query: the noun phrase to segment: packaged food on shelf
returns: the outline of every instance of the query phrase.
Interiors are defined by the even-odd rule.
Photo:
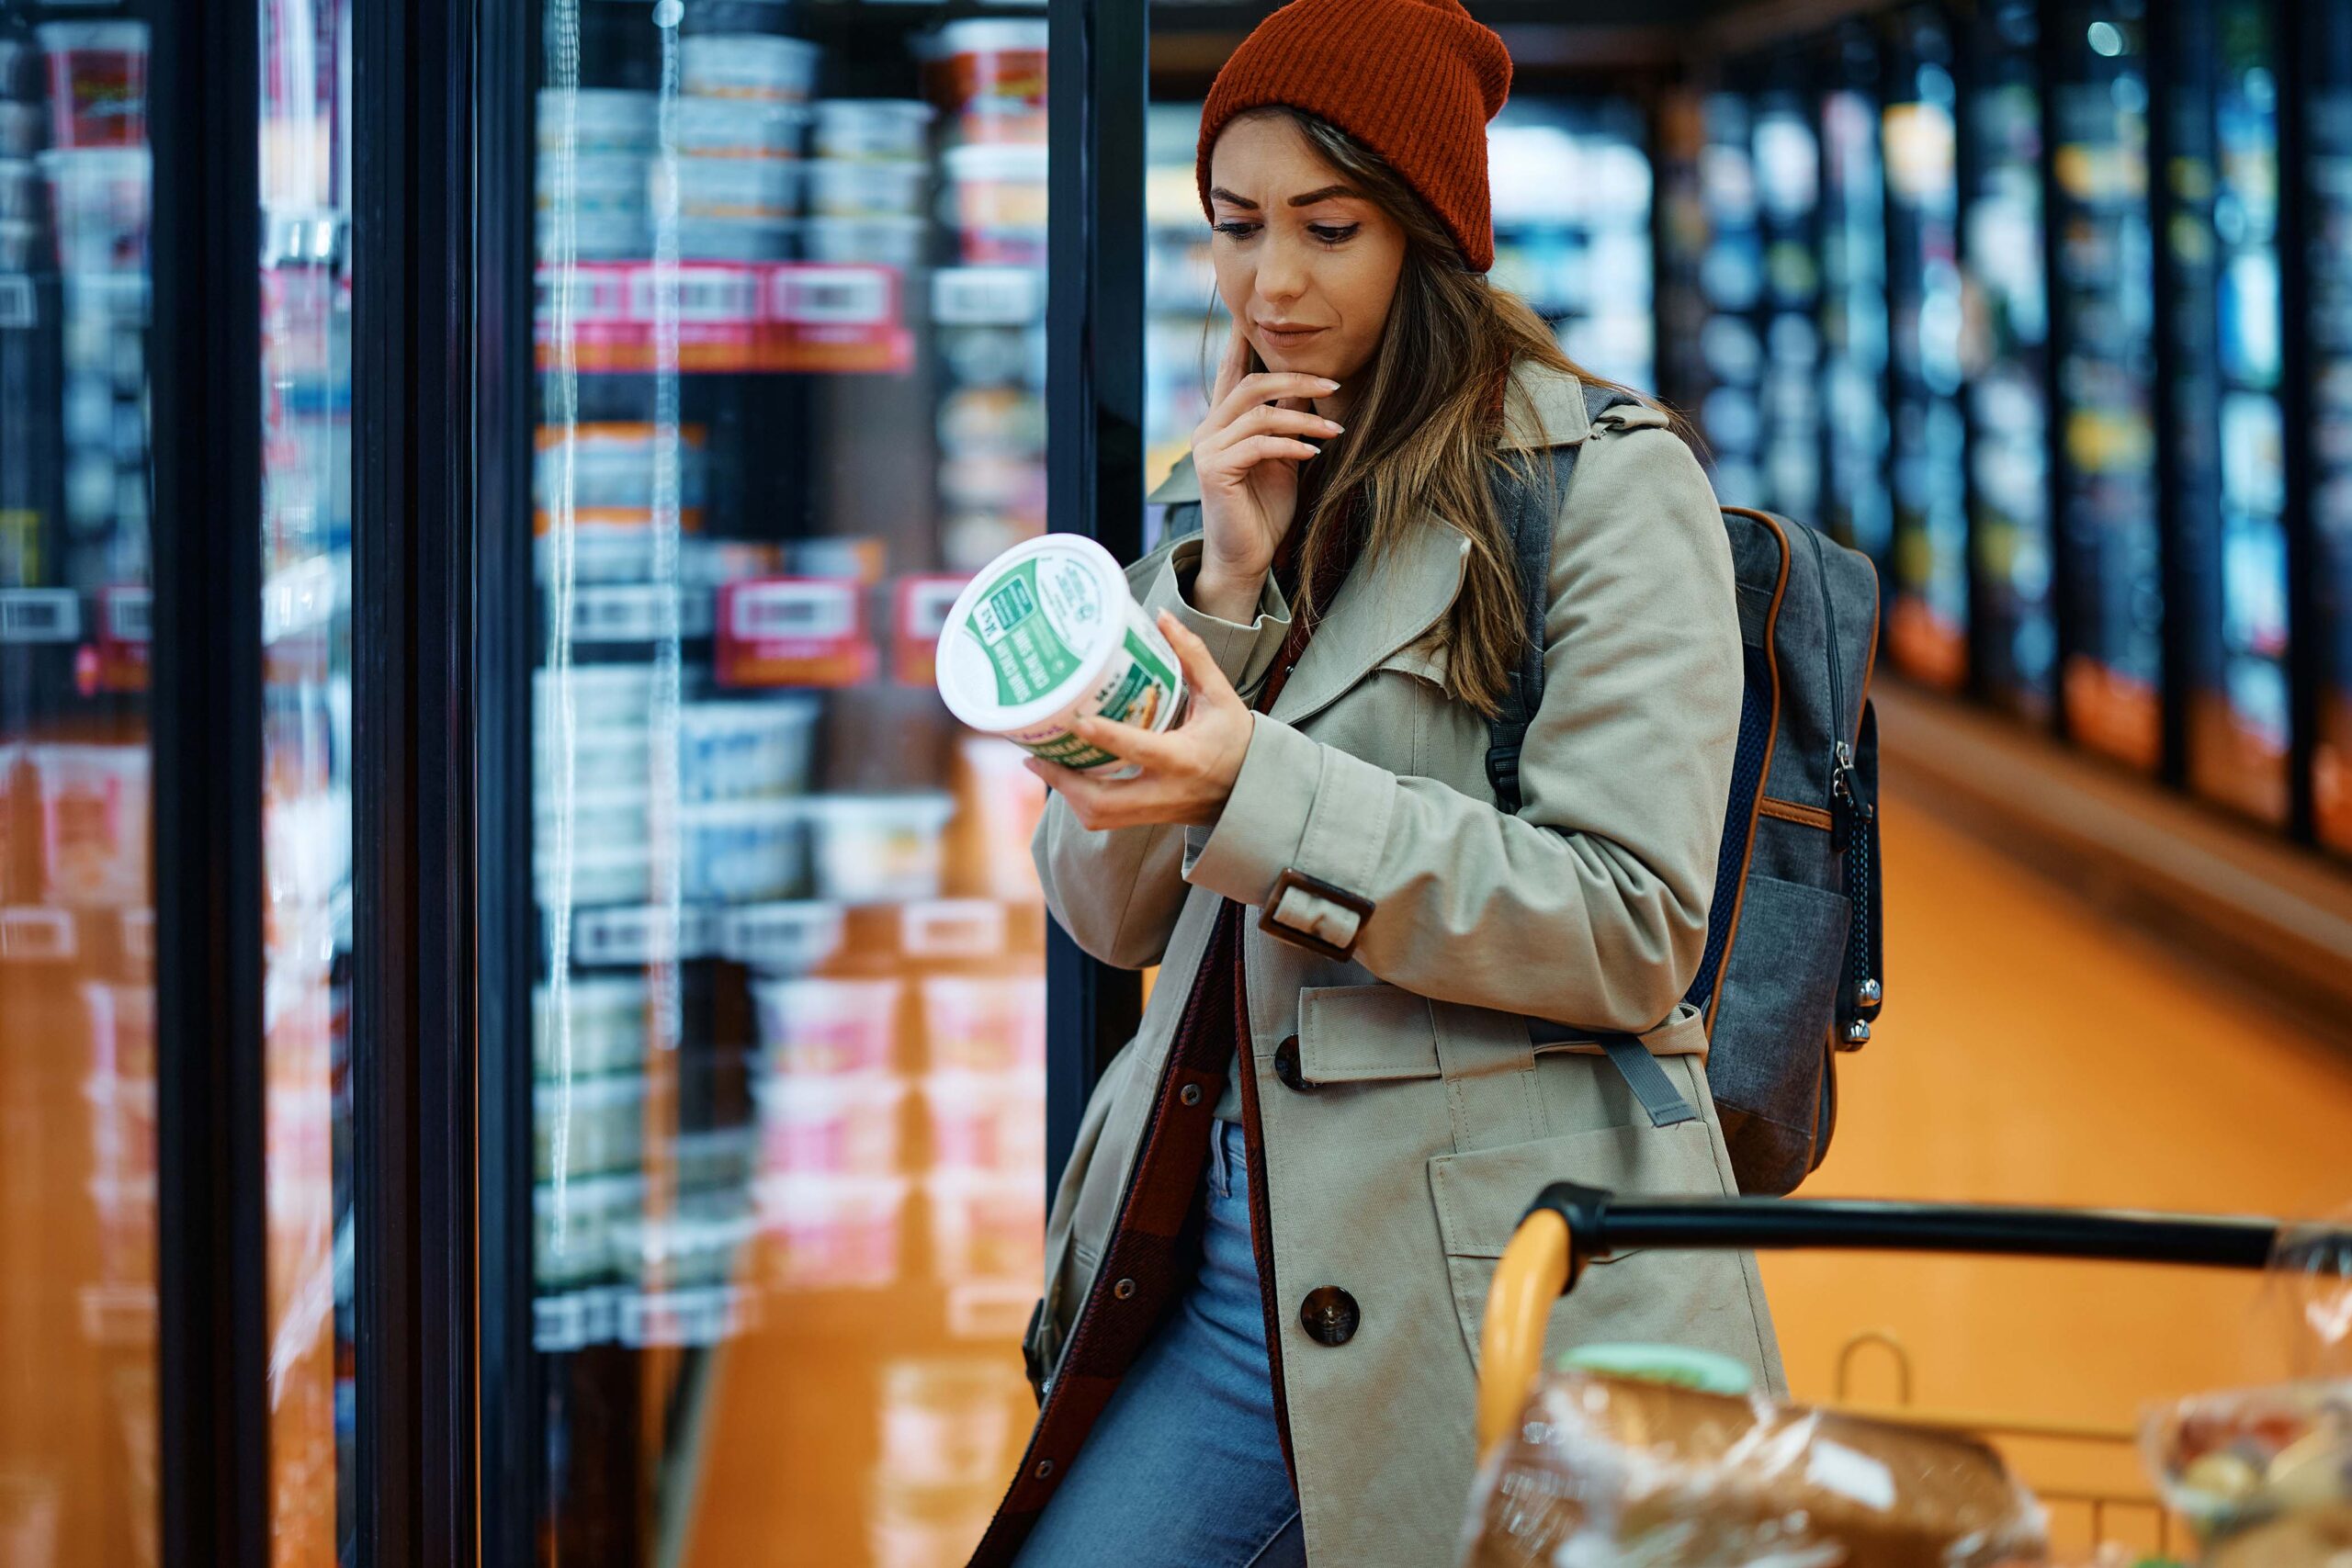
[[[756,35],[788,31],[792,17],[802,0],[696,0],[681,19],[684,32],[689,35]]]
[[[1114,779],[1131,777],[1137,770],[1073,735],[1070,726],[1079,716],[1099,716],[1159,731],[1178,723],[1186,693],[1173,650],[1128,588],[1124,570],[1103,547],[1081,536],[1059,533],[1018,546],[976,575],[952,609],[939,652],[939,688],[951,714],[974,729],[1010,739],[1045,760]]]
[[[679,708],[678,759],[681,795],[689,802],[701,802],[797,795],[806,791],[810,775],[819,699],[811,694],[783,694],[756,699],[689,703]]]
[[[632,152],[587,153],[567,158],[542,154],[536,186],[537,209],[543,219],[567,204],[582,218],[622,217],[643,221],[649,209],[649,173],[652,163],[643,154]]]
[[[0,154],[19,158],[28,158],[43,145],[40,106],[31,103],[0,101]]]
[[[1046,985],[1042,975],[925,975],[919,982],[929,1065],[933,1072],[1002,1074],[1039,1066],[1045,1058]]]
[[[873,265],[904,268],[922,265],[927,224],[922,217],[909,215],[868,215],[856,217],[821,216],[807,219],[801,226],[801,237],[806,259],[816,262]]]
[[[911,1358],[889,1362],[882,1368],[879,1468],[892,1482],[910,1486],[951,1486],[990,1483],[1001,1475],[1011,1446],[1018,1435],[1014,1418],[1028,1391],[1016,1365],[994,1355]]]
[[[786,541],[781,547],[785,571],[796,576],[850,581],[865,586],[880,582],[888,569],[888,544],[882,538],[860,536],[823,536]]]
[[[749,1125],[707,1128],[676,1134],[658,1147],[669,1158],[677,1190],[683,1194],[730,1191],[743,1193],[756,1175],[759,1152],[759,1129]]]
[[[960,738],[957,744],[965,807],[977,816],[981,876],[986,892],[994,898],[1015,903],[1035,902],[1043,897],[1029,847],[1046,802],[1046,786],[1024,766],[1028,753],[1015,743],[994,736],[974,735]]]
[[[36,213],[34,188],[35,165],[29,158],[0,157],[0,221],[30,221]]]
[[[997,385],[959,388],[943,399],[937,422],[942,450],[950,457],[981,456],[1008,457],[1041,462],[1046,449],[1045,400],[1024,388]]]
[[[726,910],[718,923],[717,941],[719,955],[763,976],[783,978],[803,976],[831,961],[842,949],[846,925],[842,906],[820,900],[797,900],[741,907]]]
[[[1976,1568],[2044,1560],[2048,1528],[2041,1509],[1990,1448],[1973,1438],[1747,1397],[1726,1396],[1658,1382],[1563,1372],[1544,1375],[1529,1398],[1526,1416],[1482,1463],[1473,1493],[1464,1568],[1522,1568],[1558,1562],[1638,1562],[1659,1568],[1708,1568],[1725,1562],[1839,1563],[1849,1568],[1907,1568],[1922,1562]]]
[[[569,426],[551,424],[539,426],[535,438],[534,502],[543,513],[567,493],[579,521],[611,512],[650,515],[661,498],[665,445],[673,444],[666,460],[675,465],[667,480],[676,488],[675,505],[684,513],[696,512],[705,502],[707,488],[707,431],[701,424],[684,424],[667,429],[651,423],[588,422]]]
[[[887,1073],[897,1055],[898,1022],[903,982],[896,976],[861,977],[804,976],[755,980],[751,984],[759,1040],[766,1066],[772,1073],[788,1076],[865,1075]]]
[[[555,987],[543,980],[533,991],[533,1052],[535,1073],[541,1080],[558,1080],[642,1070],[648,1051],[648,987],[640,976],[582,976],[568,979],[563,988],[564,1016],[569,1017],[569,1033],[560,1028]]]
[[[570,855],[560,860],[552,844],[542,840],[535,849],[534,869],[537,896],[541,905],[552,910],[560,901],[571,908],[644,904],[652,893],[652,858],[644,845],[614,849],[587,844],[576,844]]]
[[[1046,106],[1048,26],[1043,19],[982,18],[954,22],[940,30],[935,43],[939,96],[951,112],[975,119],[1002,118],[1024,127],[1040,124]]]
[[[879,1289],[897,1281],[907,1184],[899,1178],[784,1176],[763,1179],[758,1187],[760,1223],[770,1245],[773,1284],[785,1290]]]
[[[686,807],[680,811],[680,881],[686,899],[757,903],[802,896],[808,886],[809,861],[808,813],[800,801],[780,799],[708,801]]]
[[[914,795],[814,797],[811,801],[817,884],[825,897],[854,904],[891,902],[938,897],[945,872],[943,833],[956,808],[953,797],[944,795]]]
[[[933,112],[930,104],[918,100],[835,98],[820,100],[813,107],[813,150],[817,158],[853,161],[921,160],[925,156],[928,130]]]
[[[641,725],[623,728],[574,728],[567,742],[574,791],[598,786],[650,790],[650,732]],[[558,746],[556,728],[544,717],[535,724],[534,784],[535,807],[549,810],[560,786],[560,772],[566,764],[565,748]]]
[[[62,271],[85,282],[102,274],[134,276],[144,274],[152,204],[152,156],[144,147],[42,152],[35,159],[49,190],[58,264]],[[76,344],[69,333],[67,350],[71,365]]]
[[[1034,1168],[1010,1174],[961,1170],[934,1170],[925,1178],[934,1274],[944,1280],[982,1278],[1034,1280],[1043,1273],[1046,1212],[1043,1188]]]
[[[819,159],[807,164],[809,212],[829,217],[920,215],[929,165],[910,161],[854,161]]]
[[[793,255],[793,222],[787,218],[705,215],[680,218],[673,227],[679,256],[689,260],[753,264],[786,261]]]
[[[672,105],[672,135],[676,150],[682,156],[760,160],[785,160],[797,157],[809,113],[804,107],[793,104],[748,102],[740,98],[680,96]]]
[[[899,906],[899,951],[908,959],[921,961],[933,960],[1001,959],[1012,944],[1013,923],[1004,904],[989,898],[944,898],[911,902]]]
[[[134,21],[92,20],[48,23],[37,28],[37,37],[47,56],[51,145],[60,149],[143,147],[147,142],[146,106],[149,35],[145,23]]]
[[[650,175],[655,209],[665,209],[663,182],[674,170],[676,208],[681,222],[719,220],[781,224],[797,216],[800,209],[803,180],[827,165],[774,158],[682,155],[668,164],[654,164]]]
[[[962,510],[1002,512],[1043,532],[1045,467],[1035,458],[984,452],[948,455],[940,466],[940,488],[944,501]]]
[[[641,1210],[618,1220],[612,1230],[616,1270],[628,1280],[673,1292],[726,1284],[733,1276],[739,1253],[757,1232],[756,1211],[748,1191],[737,1190],[681,1193],[667,1213],[650,1214]]]
[[[1015,1176],[1042,1169],[1046,1155],[1044,1116],[1045,1087],[1041,1064],[1027,1071],[989,1072],[933,1072],[920,1082],[930,1132],[933,1167],[937,1169],[992,1172]]]
[[[144,746],[52,744],[29,748],[40,822],[40,902],[71,908],[145,907],[151,904],[149,837],[150,754]]]
[[[798,104],[809,98],[821,56],[820,46],[798,39],[755,32],[688,35],[678,41],[682,89],[687,96]]]
[[[800,577],[728,581],[718,592],[717,676],[720,685],[729,687],[779,686],[831,687],[856,685],[870,678],[879,659],[868,631],[866,594],[854,580]]]
[[[964,226],[958,232],[958,254],[965,263],[977,265],[1005,266],[1041,269],[1046,265],[1049,247],[1048,230],[1041,223],[1035,225],[1002,225]]]
[[[900,579],[894,586],[892,677],[902,685],[927,689],[935,683],[935,649],[949,611],[967,580],[962,574],[919,574]]]
[[[942,529],[942,554],[949,565],[967,576],[1021,543],[1039,537],[1046,530],[1026,516],[993,510],[962,511],[950,517]]]
[[[1048,149],[1040,143],[979,142],[951,148],[944,155],[944,167],[953,186],[956,223],[967,230],[1006,229],[1042,230],[1047,222]]]
[[[896,1172],[899,1162],[901,1113],[907,1091],[901,1079],[879,1075],[808,1075],[780,1073],[763,1076],[752,1085],[762,1127],[763,1169],[772,1173],[886,1176]]]
[[[575,846],[592,846],[600,850],[630,850],[642,856],[650,852],[651,825],[649,792],[642,786],[625,784],[605,784],[592,775],[582,775],[568,801],[571,840]],[[562,827],[557,804],[564,798],[553,789],[544,789],[535,794],[535,839],[541,849],[552,851]]]
[[[560,1186],[543,1184],[534,1188],[534,1279],[541,1290],[566,1290],[602,1282],[616,1273],[615,1228],[639,1213],[646,1195],[643,1178],[633,1175],[613,1175],[569,1180]]]
[[[640,1074],[540,1084],[534,1089],[535,1173],[539,1181],[606,1174],[637,1168],[642,1156],[648,1083]]]
[[[650,254],[651,242],[648,210],[641,209],[633,212],[575,214],[568,232],[571,258],[575,262],[618,262]],[[566,230],[552,212],[539,212],[535,228],[538,255],[544,260],[558,260],[567,242]]]
[[[568,702],[573,735],[591,730],[643,731],[650,719],[660,675],[651,662],[612,662],[543,668],[534,671],[533,713],[535,730],[545,742],[561,736],[560,705]]]
[[[538,94],[537,141],[542,154],[650,153],[657,145],[660,96],[650,91],[582,88],[577,89],[544,88]]]

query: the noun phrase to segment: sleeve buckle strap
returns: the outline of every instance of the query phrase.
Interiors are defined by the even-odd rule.
[[[1363,929],[1376,907],[1373,901],[1291,867],[1281,873],[1267,896],[1258,921],[1261,931],[1326,959],[1350,961]]]

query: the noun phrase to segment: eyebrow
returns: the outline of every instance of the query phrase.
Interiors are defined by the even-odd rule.
[[[1345,185],[1336,184],[1290,197],[1286,205],[1295,208],[1310,206],[1324,200],[1341,197],[1360,197],[1361,193]],[[1261,204],[1219,186],[1211,190],[1212,200],[1221,200],[1236,207],[1250,210],[1258,210]]]

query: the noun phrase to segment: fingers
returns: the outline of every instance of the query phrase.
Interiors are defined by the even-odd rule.
[[[1296,373],[1262,372],[1240,378],[1231,390],[1216,400],[1196,432],[1196,440],[1201,433],[1216,431],[1234,422],[1251,408],[1286,398],[1306,400],[1330,394],[1340,384],[1329,378]]]
[[[1302,462],[1319,457],[1322,449],[1295,437],[1261,434],[1210,453],[1210,463],[1197,464],[1204,483],[1221,475],[1238,475],[1263,462],[1273,460]]]
[[[1250,436],[1270,434],[1286,434],[1325,441],[1345,433],[1343,425],[1309,411],[1294,410],[1269,403],[1250,409],[1219,431],[1195,444],[1196,459]]]
[[[1238,320],[1231,324],[1209,401],[1213,409],[1231,395],[1241,380],[1250,373],[1250,347]]]
[[[1091,745],[1147,770],[1166,766],[1180,760],[1181,747],[1162,734],[1136,726],[1094,716],[1077,719],[1071,725],[1071,732]]]

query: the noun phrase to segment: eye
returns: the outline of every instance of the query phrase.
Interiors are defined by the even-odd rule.
[[[1255,233],[1261,226],[1257,223],[1236,220],[1230,220],[1212,225],[1216,233],[1236,240],[1244,239]]]
[[[1335,246],[1353,237],[1359,231],[1361,225],[1346,224],[1342,225],[1309,225],[1309,231],[1319,241],[1328,245]]]

